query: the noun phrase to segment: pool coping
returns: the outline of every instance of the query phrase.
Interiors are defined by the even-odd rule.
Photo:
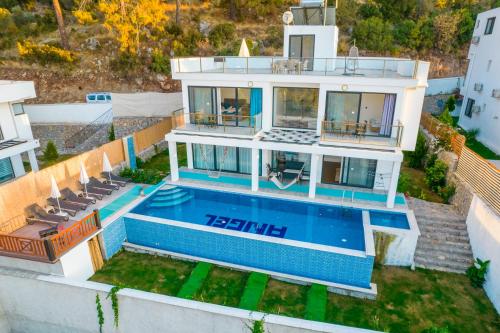
[[[287,274],[241,265],[195,256],[164,250],[154,248],[135,244],[127,242],[124,242],[123,246],[127,252],[127,247],[130,248],[147,253],[155,253],[160,255],[164,255],[183,260],[194,261],[198,262],[201,261],[218,265],[220,266],[242,271],[255,272],[266,274],[278,280],[305,285],[316,283],[327,286],[328,290],[334,293],[347,295],[362,298],[375,299],[378,293],[377,284],[370,282],[370,288],[366,288],[332,282]]]

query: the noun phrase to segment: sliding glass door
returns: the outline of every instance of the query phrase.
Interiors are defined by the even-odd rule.
[[[317,125],[317,115],[318,107],[319,89],[315,88],[309,88],[275,87],[274,92],[273,121],[273,126],[280,127],[292,128],[315,129]]]
[[[354,132],[356,127],[355,124],[358,123],[360,111],[361,99],[361,93],[351,93],[331,92],[327,93],[326,109],[325,120],[330,121],[332,125],[331,127],[338,129],[343,129]]]
[[[376,160],[367,159],[351,158],[344,158],[343,168],[342,173],[342,184],[345,185],[352,186],[369,188],[373,188],[374,184],[377,162]]]
[[[216,88],[208,87],[189,87],[188,92],[189,97],[190,119],[190,123],[201,124],[215,124],[217,111],[216,106]]]
[[[193,144],[193,165],[195,169],[214,170],[221,170],[221,171],[247,174],[251,174],[251,149],[234,147]]]
[[[15,177],[10,158],[3,158],[5,159],[0,159],[0,183],[2,183],[10,180],[14,178]]]
[[[300,60],[303,64],[302,68],[309,71],[313,69],[314,51],[315,43],[315,35],[291,35],[289,41],[289,58],[296,59]]]
[[[221,121],[224,125],[249,127],[250,123],[250,88],[225,88],[219,88],[220,94],[220,107]]]

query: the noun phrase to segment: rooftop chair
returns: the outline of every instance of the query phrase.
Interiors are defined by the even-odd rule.
[[[57,225],[60,223],[66,222],[70,219],[66,216],[62,216],[49,213],[37,204],[33,204],[29,206],[25,209],[27,215],[27,219],[28,224],[32,224],[36,222],[39,222],[53,225]]]
[[[57,203],[57,199],[51,198],[47,198],[47,202],[52,206],[54,207],[54,211],[58,212],[60,206],[60,210],[67,213],[72,216],[74,216],[80,211],[81,211],[85,210],[87,206],[83,206],[79,204],[70,202],[64,200],[60,200]]]
[[[94,177],[90,177],[89,180],[89,184],[91,187],[105,189],[113,191],[114,190],[118,190],[120,186],[119,186],[115,184],[106,184],[100,181],[96,178]]]
[[[65,201],[81,204],[87,205],[87,206],[91,204],[95,204],[96,200],[96,198],[89,198],[81,197],[79,196],[70,189],[69,188],[65,188],[60,191]]]
[[[101,175],[105,179],[104,183],[109,184],[109,180],[111,179],[112,184],[116,184],[122,187],[125,187],[128,182],[129,184],[130,180],[131,179],[126,178],[106,172],[102,172]]]

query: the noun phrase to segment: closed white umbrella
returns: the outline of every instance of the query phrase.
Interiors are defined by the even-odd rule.
[[[239,57],[250,57],[250,53],[245,39],[243,39],[240,48],[239,53]]]
[[[58,214],[61,215],[65,215],[61,210],[59,199],[61,196],[61,194],[58,188],[58,186],[54,177],[51,174],[51,192],[50,197],[56,199],[58,206]]]
[[[111,185],[112,183],[111,174],[112,170],[113,170],[110,162],[106,153],[104,151],[103,156],[103,172],[107,172],[109,176],[109,181]]]
[[[85,191],[85,197],[88,197],[87,188],[86,184],[90,181],[85,169],[85,168],[82,162],[80,162],[80,180],[79,178],[80,183],[84,185]]]

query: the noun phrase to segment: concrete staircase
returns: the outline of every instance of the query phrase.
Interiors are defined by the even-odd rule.
[[[469,240],[465,218],[458,213],[451,205],[438,204],[412,198],[410,202],[410,206],[414,211],[421,234],[418,241],[415,256],[415,263],[417,267],[457,273],[465,273],[466,269],[473,263],[473,257]]]

